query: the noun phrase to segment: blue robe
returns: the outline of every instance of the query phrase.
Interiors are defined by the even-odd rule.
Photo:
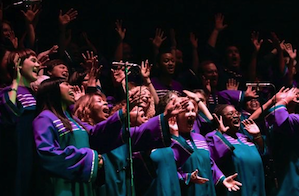
[[[226,176],[238,173],[236,180],[242,183],[241,190],[236,192],[230,192],[225,189],[220,190],[221,195],[234,195],[251,196],[256,195],[261,196],[265,195],[265,186],[264,173],[262,161],[259,153],[254,144],[250,140],[250,139],[243,134],[236,132],[237,138],[234,138],[226,134],[222,134],[218,131],[214,131],[206,135],[207,140],[211,154],[211,156],[215,161],[216,163]]]
[[[128,160],[127,162],[128,154],[128,146],[125,144],[115,149],[110,152],[103,154],[105,161],[105,184],[101,186],[99,190],[99,194],[108,196],[113,195],[118,196],[123,195],[123,196],[127,195],[126,179],[126,173],[128,166]],[[133,151],[143,150],[143,151],[159,147],[164,147],[170,145],[170,135],[169,131],[168,122],[165,122],[163,114],[152,118],[147,122],[143,124],[139,127],[132,127],[131,129],[132,147]],[[140,127],[147,130],[149,134],[143,134],[143,137],[139,137],[142,135],[133,134],[136,132],[136,129],[140,129]]]
[[[270,134],[273,146],[271,150],[273,154],[274,160],[274,164],[276,171],[276,176],[278,180],[278,187],[277,196],[283,196],[287,195],[298,196],[299,194],[299,147],[298,143],[299,139],[299,114],[289,114],[285,106],[279,105],[270,109],[270,114],[265,118],[273,128]]]
[[[171,146],[173,150],[177,164],[179,173],[179,178],[184,182],[181,187],[182,195],[200,195],[205,196],[216,195],[215,189],[215,185],[223,181],[225,177],[211,158],[210,155],[208,146],[205,139],[202,135],[191,132],[188,137],[179,136],[179,137],[172,135],[172,144]],[[190,182],[191,174],[194,170],[198,169],[198,176],[209,179],[209,181],[203,184],[195,184]]]

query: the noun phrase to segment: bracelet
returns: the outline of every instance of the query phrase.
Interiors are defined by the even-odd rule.
[[[10,91],[14,91],[17,92],[17,89],[13,88],[12,87]]]
[[[151,82],[147,83],[144,85],[148,86],[153,83]]]

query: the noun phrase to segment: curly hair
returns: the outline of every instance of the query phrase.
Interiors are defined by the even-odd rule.
[[[103,98],[103,100],[106,100],[106,96],[102,93],[98,91],[94,93],[92,93],[86,94],[76,101],[73,111],[74,115],[78,117],[80,120],[88,123],[92,125],[93,125],[99,122],[95,122],[90,116],[92,112],[91,108],[93,107],[93,103],[95,102],[95,96],[99,96]]]

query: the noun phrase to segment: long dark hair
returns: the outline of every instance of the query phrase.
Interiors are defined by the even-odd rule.
[[[60,87],[58,86],[62,83],[67,81],[63,78],[51,78],[43,81],[40,85],[38,89],[36,97],[37,103],[37,114],[39,114],[43,111],[45,110],[49,110],[53,113],[61,120],[63,124],[66,128],[67,129],[71,131],[72,127],[68,119],[65,115],[62,108]],[[70,112],[68,107],[67,106],[67,111],[71,116],[71,110]]]

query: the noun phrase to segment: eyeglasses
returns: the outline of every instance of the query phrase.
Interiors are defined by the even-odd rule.
[[[237,111],[230,111],[232,112],[228,112],[228,113],[224,115],[230,118],[234,116],[241,116],[241,113]]]

